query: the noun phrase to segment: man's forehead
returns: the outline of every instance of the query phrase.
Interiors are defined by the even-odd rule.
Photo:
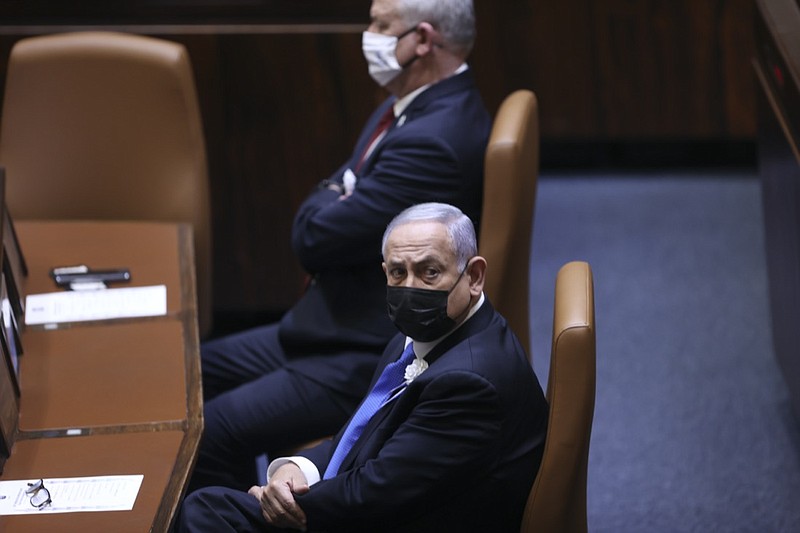
[[[446,224],[433,220],[413,220],[397,225],[389,234],[388,239],[400,242],[408,240],[431,241],[438,240],[443,238],[448,239]]]
[[[389,235],[387,241],[387,253],[396,254],[432,255],[445,258],[453,252],[446,226],[441,223],[433,221],[413,221],[395,227]]]
[[[397,0],[373,0],[370,10],[370,15],[372,19],[379,18],[387,19],[396,16],[397,12]]]

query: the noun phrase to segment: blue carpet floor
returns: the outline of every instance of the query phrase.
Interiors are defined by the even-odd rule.
[[[772,349],[760,187],[755,171],[656,173],[620,175],[542,175],[538,188],[532,256],[532,346],[534,366],[544,386],[547,378],[552,318],[553,286],[558,267],[571,260],[587,260],[594,270],[597,326],[597,395],[589,465],[588,498],[589,530],[595,532],[783,531],[800,533],[800,423],[791,413],[788,392]]]

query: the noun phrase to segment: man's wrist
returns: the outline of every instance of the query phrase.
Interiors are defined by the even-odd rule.
[[[318,188],[321,189],[325,189],[334,191],[341,195],[344,193],[344,189],[343,185],[334,181],[326,179],[319,183]]]
[[[305,476],[308,484],[310,486],[318,482],[321,478],[320,473],[316,466],[313,462],[306,458],[301,456],[293,456],[287,457],[277,458],[269,464],[267,472],[267,482],[269,482],[269,478],[282,466],[288,463],[292,463],[299,467]]]

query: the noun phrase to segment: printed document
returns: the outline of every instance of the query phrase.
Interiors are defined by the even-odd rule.
[[[51,502],[37,508],[33,502],[39,502],[39,494],[33,495],[28,491],[31,483],[35,483],[40,480],[18,480],[0,481],[0,515],[6,515],[81,512],[120,511],[132,510],[143,480],[143,475],[117,475],[111,476],[61,478],[46,478],[42,480],[44,489],[48,490]]]

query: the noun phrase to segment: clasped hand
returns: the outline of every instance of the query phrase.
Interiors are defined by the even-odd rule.
[[[293,463],[287,463],[279,468],[271,477],[269,482],[265,487],[255,486],[251,487],[248,492],[259,500],[263,516],[268,524],[278,527],[296,529],[306,531],[306,515],[295,500],[294,495],[307,493],[309,488],[306,478],[298,466]]]

